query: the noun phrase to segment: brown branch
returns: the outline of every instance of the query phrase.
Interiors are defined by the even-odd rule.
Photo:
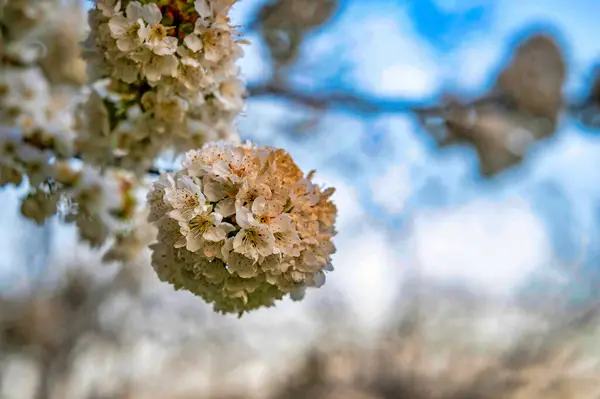
[[[317,110],[334,109],[339,109],[363,115],[388,114],[404,114],[413,113],[422,116],[431,116],[442,115],[458,104],[447,104],[425,105],[434,101],[400,99],[376,97],[369,94],[350,91],[345,91],[318,93],[307,93],[288,86],[284,86],[270,82],[265,84],[249,85],[248,90],[250,98],[267,97],[272,97],[285,100]],[[460,105],[464,107],[469,107],[478,105],[503,103],[508,105],[509,99],[501,96],[494,95],[481,97]],[[568,104],[563,108],[567,112],[577,112],[582,110],[585,104]]]
[[[396,113],[417,112],[424,109],[421,102],[406,100],[383,99],[372,97],[367,94],[348,92],[310,93],[301,92],[290,87],[286,87],[272,83],[268,83],[261,85],[249,85],[248,91],[251,98],[262,97],[275,97],[283,99],[315,109],[340,108],[363,114],[377,114]],[[441,111],[440,107],[428,108],[433,111]]]

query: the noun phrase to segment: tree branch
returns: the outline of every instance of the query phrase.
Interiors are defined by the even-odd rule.
[[[415,112],[423,112],[423,110],[440,111],[442,107],[436,107],[426,108],[422,106],[423,102],[400,99],[390,99],[375,97],[363,93],[345,92],[331,92],[319,94],[306,93],[292,88],[270,83],[259,85],[249,85],[248,90],[250,97],[276,97],[285,99],[315,109],[340,108],[367,115],[376,114],[404,113]]]
[[[413,113],[422,116],[429,116],[441,115],[450,110],[453,105],[440,103],[433,105],[425,105],[434,101],[398,99],[373,96],[365,93],[358,93],[351,91],[344,91],[321,93],[307,93],[288,86],[283,86],[270,82],[265,84],[249,85],[248,90],[250,98],[265,97],[273,97],[286,100],[318,110],[331,109],[340,109],[364,115],[387,114],[404,114]],[[462,107],[467,107],[508,101],[508,99],[495,95],[489,95],[461,104]],[[584,104],[566,104],[563,111],[571,113],[583,110]]]

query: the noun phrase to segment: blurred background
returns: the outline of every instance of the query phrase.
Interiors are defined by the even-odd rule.
[[[333,271],[323,289],[309,290],[303,302],[286,301],[238,318],[214,314],[201,300],[159,281],[150,265],[148,252],[126,265],[100,263],[104,252],[79,244],[73,228],[53,219],[41,227],[19,215],[20,187],[0,190],[0,398],[86,398],[165,398],[600,398],[600,350],[597,324],[600,233],[600,118],[600,91],[595,86],[595,68],[600,52],[597,38],[600,3],[594,0],[492,0],[270,0],[241,0],[234,6],[232,19],[250,42],[240,66],[249,90],[248,104],[238,123],[242,138],[287,149],[303,170],[317,169],[317,181],[337,188],[333,198],[339,210]],[[86,37],[86,11],[93,3],[63,2],[70,11],[47,34],[62,34],[49,41],[64,50]],[[61,56],[75,58],[72,68],[78,68],[76,50]],[[58,69],[51,62],[44,70],[51,76]]]

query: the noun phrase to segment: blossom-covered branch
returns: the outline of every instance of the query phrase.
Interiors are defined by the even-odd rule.
[[[75,2],[66,7],[58,7],[60,2],[55,0],[31,1],[13,1],[3,6],[3,54],[0,80],[0,186],[27,184],[28,191],[22,200],[21,211],[24,216],[40,224],[59,213],[63,220],[76,224],[81,238],[94,246],[101,246],[111,233],[124,227],[137,205],[133,194],[136,184],[134,177],[113,169],[101,170],[74,161],[77,132],[75,128],[73,114],[77,103],[84,98],[82,87],[85,63],[79,58],[78,43],[83,31],[76,28],[83,15]]]
[[[1,77],[3,118],[0,133],[0,183],[20,185],[25,177],[31,192],[23,199],[22,213],[42,225],[51,215],[59,214],[63,220],[75,222],[81,237],[97,248],[110,239],[113,245],[104,255],[105,260],[129,261],[152,242],[152,263],[160,278],[195,293],[214,305],[216,311],[240,313],[271,304],[291,292],[297,297],[305,287],[324,284],[324,270],[330,270],[336,208],[329,199],[334,189],[323,190],[311,183],[312,172],[305,176],[284,150],[241,145],[233,120],[244,107],[246,90],[235,62],[243,53],[241,39],[227,16],[235,0],[97,0],[89,12],[90,32],[84,43],[90,86],[76,89],[66,105],[54,101],[51,77],[43,71],[38,53],[7,65],[7,73]],[[147,196],[149,209],[138,200],[149,173],[156,173],[155,163],[161,155],[187,153],[181,172],[162,174]],[[22,0],[15,8],[15,15],[40,16],[51,10],[52,0],[33,3]],[[10,38],[18,43],[21,37],[9,30]],[[27,55],[27,51],[13,51],[16,57]]]
[[[78,118],[80,134],[78,144],[80,154],[85,161],[99,165],[112,165],[142,173],[151,168],[155,159],[167,150],[179,152],[198,147],[207,141],[223,139],[239,141],[233,120],[243,107],[244,85],[238,77],[238,68],[234,63],[243,53],[238,36],[227,15],[234,1],[159,1],[99,0],[89,14],[91,32],[85,43],[89,74],[95,83],[88,101],[82,108]]]

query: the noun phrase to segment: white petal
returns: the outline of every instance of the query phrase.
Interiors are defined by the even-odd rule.
[[[278,232],[289,231],[296,233],[292,220],[289,214],[279,214],[273,221],[273,225],[274,231]]]
[[[208,61],[213,62],[218,62],[221,58],[221,53],[214,48],[213,47],[209,47],[205,50],[204,54],[204,58]]]
[[[236,214],[236,218],[237,224],[238,224],[243,228],[248,228],[253,226],[257,224],[251,211],[244,207],[241,207],[237,209]]]
[[[140,28],[139,28],[137,33],[139,38],[144,41],[148,38],[150,32],[150,28],[149,24],[147,27],[144,23],[140,18],[139,22]]]
[[[209,221],[210,219],[212,223],[216,225],[220,224],[223,218],[223,217],[221,214],[217,213],[212,213],[209,217]]]
[[[152,57],[151,53],[146,49],[142,48],[137,51],[131,54],[130,56],[132,60],[138,63],[145,65],[149,63],[151,61]]]
[[[162,75],[159,66],[154,63],[149,63],[145,65],[144,66],[143,71],[146,78],[151,82],[155,82],[160,79]]]
[[[191,50],[184,46],[178,46],[177,50],[177,54],[180,56],[180,60],[183,65],[196,67],[200,66],[200,65],[199,61],[194,58],[194,54]]]
[[[121,4],[120,0],[115,3],[114,0],[105,0],[97,2],[98,9],[102,11],[103,16],[107,17],[111,17],[120,11],[121,5]]]
[[[256,264],[253,264],[244,262],[244,266],[247,266],[236,269],[236,272],[240,278],[251,278],[255,276],[257,268]]]
[[[198,13],[201,19],[203,19],[212,16],[212,11],[209,4],[207,0],[196,0],[195,3],[195,9]]]
[[[214,163],[212,172],[217,176],[220,177],[229,177],[231,174],[231,170],[228,163],[222,160],[219,160]]]
[[[138,47],[138,43],[137,43],[133,40],[130,38],[121,38],[116,41],[117,46],[121,51],[125,52],[129,52],[134,50]]]
[[[162,18],[162,14],[158,6],[154,3],[149,3],[151,4],[146,4],[143,8],[142,15],[143,19],[148,23],[153,25],[160,23]]]
[[[233,249],[233,244],[234,238],[230,238],[225,241],[225,243],[221,249],[221,253],[222,257],[225,262],[228,260],[230,253]]]
[[[234,165],[237,168],[241,167],[245,159],[245,152],[243,148],[240,148],[236,147],[231,151],[230,158],[230,163]]]
[[[198,36],[191,34],[189,35],[188,35],[184,38],[184,42],[187,47],[194,52],[196,52],[200,51],[203,47],[203,42]]]
[[[232,225],[232,224],[225,222],[219,224],[219,227],[223,229],[226,233],[229,233],[236,230],[235,226]]]
[[[176,76],[177,72],[178,64],[177,58],[173,55],[168,55],[161,57],[162,59],[162,66],[161,70],[163,75],[168,75],[173,77]]]
[[[326,281],[326,277],[324,273],[319,271],[313,276],[315,288],[316,287],[318,288],[324,285]]]
[[[181,221],[186,222],[192,219],[195,215],[194,209],[188,208],[184,208],[186,209],[179,209],[173,210],[169,212],[169,216],[174,219],[178,221]]]
[[[170,36],[168,36],[164,38],[164,41],[166,41],[166,47],[169,49],[170,53],[170,54],[174,54],[176,52],[178,43],[178,39],[176,37]]]
[[[203,238],[210,241],[216,242],[224,240],[226,237],[226,233],[224,229],[217,227],[214,226],[210,228],[203,234]]]
[[[141,18],[142,18],[143,13],[143,9],[141,4],[137,1],[133,1],[128,4],[128,5],[126,9],[126,15],[128,19],[132,21],[136,21]]]
[[[222,215],[224,217],[228,217],[236,213],[235,199],[234,198],[230,198],[223,200],[216,204],[215,211]]]
[[[222,184],[218,182],[210,181],[209,182],[205,182],[204,187],[204,193],[207,199],[212,202],[216,202],[224,198],[225,195]]]
[[[175,242],[174,247],[177,248],[181,248],[186,246],[186,239],[185,237],[181,237]]]
[[[175,54],[177,47],[177,39],[174,37],[168,36],[158,43],[157,45],[153,46],[153,52],[158,55],[166,55]]]
[[[264,196],[259,196],[261,197],[256,198],[252,206],[252,211],[253,213],[258,215],[266,213],[267,207],[267,205],[266,200]]]
[[[202,238],[195,238],[188,234],[187,238],[187,242],[186,249],[190,251],[191,252],[195,252],[202,248],[203,244],[203,242]]]
[[[109,20],[108,24],[112,37],[120,37],[126,34],[128,30],[130,25],[130,21],[122,15],[119,14],[114,16]]]
[[[201,189],[191,177],[186,175],[183,175],[177,182],[176,184],[177,188],[186,190],[191,192],[197,194],[201,195]]]
[[[240,252],[239,250],[243,245],[243,241],[245,233],[245,231],[244,230],[240,230],[233,239],[232,244],[232,249],[236,252]]]

